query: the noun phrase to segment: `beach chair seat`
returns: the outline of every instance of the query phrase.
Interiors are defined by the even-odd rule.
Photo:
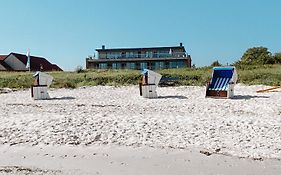
[[[212,77],[210,81],[211,82],[208,82],[206,89],[206,97],[226,98],[229,98],[233,97],[234,93],[234,86],[236,83],[237,79],[237,75],[235,67],[214,67],[213,70]]]
[[[143,85],[142,86],[142,96],[145,98],[157,98],[156,85],[154,84],[145,84]]]
[[[49,99],[50,97],[47,91],[47,88],[49,88],[45,85],[33,85],[31,88],[31,97],[35,100],[40,100]]]

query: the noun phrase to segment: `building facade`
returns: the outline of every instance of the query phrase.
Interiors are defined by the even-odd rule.
[[[191,57],[186,52],[184,47],[181,42],[179,46],[165,47],[138,48],[123,48],[107,49],[103,45],[101,49],[96,49],[97,53],[97,57],[91,58],[86,58],[86,68],[89,69],[139,69],[137,70],[144,69],[149,69],[153,70],[157,69],[178,68],[191,67]]]

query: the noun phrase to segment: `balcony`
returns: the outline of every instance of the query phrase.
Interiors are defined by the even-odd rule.
[[[159,58],[177,58],[186,57],[188,54],[186,52],[182,52],[164,53],[157,53],[149,52],[144,54],[138,53],[126,52],[128,53],[119,53],[121,54],[116,53],[110,54],[106,54],[98,55],[98,59],[135,59],[133,58],[140,59]]]

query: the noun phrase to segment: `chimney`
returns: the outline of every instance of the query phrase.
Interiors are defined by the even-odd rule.
[[[184,44],[180,43],[180,47],[184,46],[182,45]]]
[[[102,45],[102,49],[104,50],[105,49],[105,45]]]

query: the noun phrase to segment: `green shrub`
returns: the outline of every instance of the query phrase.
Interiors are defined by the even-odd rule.
[[[51,87],[56,88],[75,88],[83,86],[88,86],[107,85],[114,86],[133,85],[137,85],[139,80],[141,76],[140,71],[136,70],[86,70],[82,73],[72,72],[53,72],[49,73],[54,77],[53,85],[52,83]],[[281,65],[256,65],[252,66],[248,65],[241,65],[236,67],[238,74],[238,82],[249,85],[257,84],[274,85],[281,85]],[[176,78],[177,80],[174,85],[178,86],[183,85],[201,86],[205,86],[211,77],[212,67],[204,67],[202,68],[193,68],[171,69],[165,69],[156,71],[164,77]],[[26,72],[0,72],[0,88],[9,87],[9,88],[22,89],[28,88],[32,85],[33,81],[32,73]]]
[[[84,71],[82,66],[77,66],[75,70],[76,73],[81,73],[86,72]]]

